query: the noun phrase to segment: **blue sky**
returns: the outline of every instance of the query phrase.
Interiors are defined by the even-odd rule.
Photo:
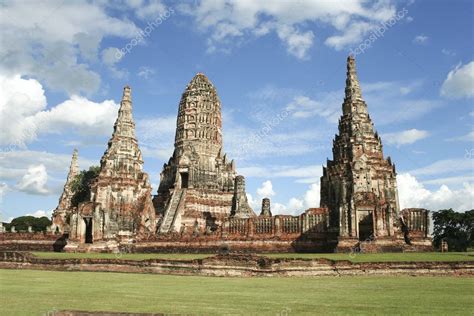
[[[474,208],[474,116],[473,1],[268,1],[131,1],[39,1],[3,2],[0,6],[0,121],[0,177],[1,215],[3,220],[25,214],[48,215],[56,207],[66,176],[73,148],[78,147],[81,169],[98,163],[110,136],[124,85],[131,85],[138,139],[144,156],[145,167],[156,190],[162,165],[171,155],[179,99],[186,85],[197,72],[204,72],[215,85],[222,102],[225,152],[236,160],[238,172],[245,176],[252,206],[258,212],[262,196],[270,196],[274,213],[296,214],[319,203],[319,178],[327,158],[331,158],[331,148],[343,99],[346,55],[354,51],[363,93],[376,128],[381,133],[385,156],[391,156],[397,167],[401,207],[423,207],[433,210],[448,207],[461,211]]]

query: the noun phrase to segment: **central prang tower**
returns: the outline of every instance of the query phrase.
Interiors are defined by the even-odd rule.
[[[245,192],[243,177],[236,177],[235,165],[234,160],[230,161],[223,152],[221,105],[216,89],[204,74],[198,73],[187,86],[180,100],[177,121],[174,152],[168,163],[163,166],[157,195],[154,200],[157,212],[161,217],[159,233],[190,231],[213,232],[228,216],[245,217],[255,216],[248,204]]]
[[[349,55],[347,62],[347,75],[344,101],[342,107],[343,114],[339,121],[339,134],[335,136],[333,143],[333,160],[328,160],[321,179],[321,207],[328,207],[330,214],[330,226],[339,238],[358,239],[362,241],[377,239],[381,237],[395,237],[399,214],[399,209],[395,167],[392,163],[389,156],[386,160],[383,155],[381,139],[374,129],[366,104],[363,99],[356,71],[355,59]]]

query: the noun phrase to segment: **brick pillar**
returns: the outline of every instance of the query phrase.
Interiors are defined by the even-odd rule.
[[[247,224],[247,236],[253,236],[254,234],[254,222],[252,218],[248,218],[247,220],[246,218]]]
[[[277,236],[281,236],[281,220],[279,216],[276,216],[275,219],[275,235]]]

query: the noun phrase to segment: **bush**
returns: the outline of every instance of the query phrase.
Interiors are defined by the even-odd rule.
[[[98,175],[100,171],[100,166],[91,166],[88,171],[82,170],[74,179],[71,185],[71,188],[74,193],[71,202],[72,202],[72,206],[77,207],[80,203],[85,201],[89,201],[90,197],[90,186],[93,181]]]
[[[6,231],[10,231],[12,226],[15,226],[15,231],[28,231],[28,227],[31,226],[34,232],[45,232],[50,225],[51,227],[51,222],[48,218],[44,216],[39,218],[32,216],[23,216],[12,219],[11,223],[5,224]]]

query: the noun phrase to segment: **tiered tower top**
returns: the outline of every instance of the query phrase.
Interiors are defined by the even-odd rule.
[[[211,156],[217,156],[222,147],[222,129],[221,104],[215,88],[208,78],[203,73],[197,73],[189,83],[183,93],[180,101],[177,122],[177,127],[175,139],[175,147],[179,156],[189,145],[199,151],[203,149]]]
[[[114,125],[114,130],[111,138],[108,143],[108,147],[101,160],[101,176],[121,176],[129,178],[137,178],[143,169],[143,162],[142,157],[135,134],[135,125],[132,114],[132,109],[131,88],[125,85],[123,92],[123,96],[121,101],[117,119]]]

